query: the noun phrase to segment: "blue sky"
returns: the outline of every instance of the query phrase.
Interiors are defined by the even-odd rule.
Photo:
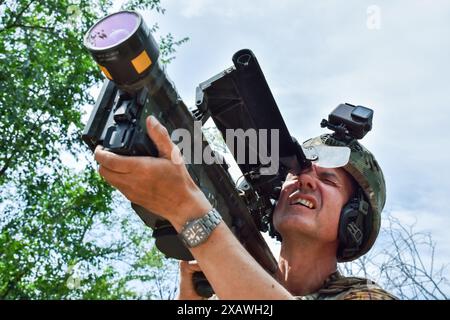
[[[193,105],[196,85],[231,65],[231,54],[242,48],[250,48],[257,57],[291,133],[301,140],[323,133],[318,123],[337,105],[344,102],[368,106],[375,110],[374,129],[362,141],[376,156],[385,173],[388,191],[385,209],[406,223],[416,222],[417,231],[429,231],[437,243],[438,262],[448,263],[450,254],[450,221],[447,208],[450,195],[450,170],[446,169],[450,159],[450,144],[447,131],[450,119],[450,1],[366,1],[358,0],[336,1],[263,0],[255,1],[231,0],[162,0],[162,6],[167,9],[166,14],[143,13],[148,25],[158,22],[161,35],[170,32],[177,38],[187,36],[191,39],[178,50],[177,57],[167,69],[186,105]]]

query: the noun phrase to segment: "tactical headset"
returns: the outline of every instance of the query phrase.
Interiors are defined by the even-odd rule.
[[[337,257],[339,261],[346,261],[360,251],[362,245],[370,233],[370,229],[369,204],[365,199],[364,193],[362,189],[358,188],[354,195],[343,208],[341,212],[338,228],[338,238],[339,244],[338,246]]]

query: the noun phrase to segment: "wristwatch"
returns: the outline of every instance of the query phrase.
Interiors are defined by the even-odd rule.
[[[192,248],[197,246],[201,244],[206,241],[209,237],[211,233],[219,224],[222,220],[221,216],[214,207],[207,214],[200,218],[188,221],[183,227],[179,235],[182,241],[188,248]]]

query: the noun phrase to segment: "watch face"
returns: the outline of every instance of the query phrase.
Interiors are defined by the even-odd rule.
[[[186,230],[184,235],[186,240],[190,245],[191,246],[195,246],[202,242],[203,241],[207,235],[206,231],[200,223],[195,223],[192,225]]]

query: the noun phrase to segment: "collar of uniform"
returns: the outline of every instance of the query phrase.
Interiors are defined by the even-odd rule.
[[[313,293],[303,296],[298,296],[295,298],[302,300],[314,300],[319,299],[320,296],[324,294],[334,293],[337,291],[334,289],[330,289],[336,281],[343,278],[339,271],[335,271],[326,278],[323,283],[320,289]]]

